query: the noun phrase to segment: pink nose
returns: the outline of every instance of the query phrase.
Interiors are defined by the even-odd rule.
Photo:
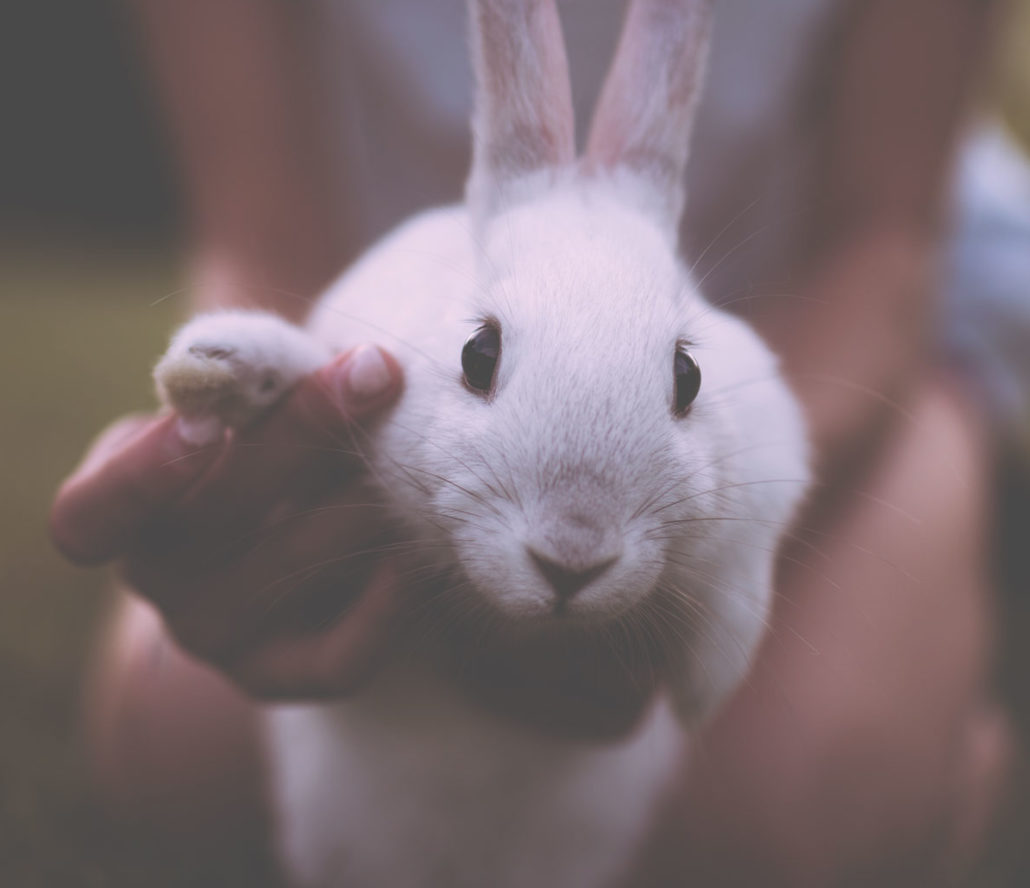
[[[538,571],[551,586],[559,600],[565,601],[572,598],[588,585],[608,571],[613,564],[618,560],[618,556],[604,558],[585,567],[578,565],[573,567],[531,548],[527,547],[527,551]]]

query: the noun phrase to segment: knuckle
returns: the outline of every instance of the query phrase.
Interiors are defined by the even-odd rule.
[[[218,648],[212,644],[208,633],[204,632],[194,621],[178,618],[171,614],[163,607],[157,604],[165,624],[170,634],[179,646],[192,655],[214,665],[221,665]]]
[[[322,440],[349,427],[351,420],[349,414],[337,393],[339,387],[335,381],[337,363],[334,362],[301,381],[286,403],[285,410],[305,435]]]
[[[288,663],[275,656],[269,657],[267,651],[256,650],[223,668],[248,696],[265,703],[305,700],[311,701],[328,700],[350,696],[362,687],[364,674],[356,670],[335,668],[310,652],[306,655],[293,651]]]
[[[247,668],[234,667],[227,670],[228,676],[247,697],[262,703],[274,703],[283,698],[276,692],[276,688],[263,674]]]
[[[50,538],[55,547],[65,559],[78,566],[93,566],[107,560],[106,553],[98,552],[84,532],[82,524],[67,498],[62,498],[62,491],[55,500],[48,517],[48,529]]]
[[[175,577],[160,560],[147,553],[136,552],[125,557],[118,562],[117,567],[119,578],[136,593],[150,601],[159,607],[166,619],[170,619],[174,616],[170,603],[175,600],[177,583]]]
[[[228,669],[228,673],[235,683],[251,698],[262,703],[272,704],[302,697],[310,697],[303,676],[279,674],[276,670],[252,662],[243,665],[238,664]]]

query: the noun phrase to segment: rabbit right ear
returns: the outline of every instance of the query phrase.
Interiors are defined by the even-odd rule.
[[[586,158],[593,167],[627,170],[649,188],[665,222],[675,230],[682,212],[685,170],[693,121],[702,85],[711,28],[713,0],[632,0],[612,68],[604,85],[587,144]]]
[[[571,164],[575,155],[573,110],[567,60],[558,13],[554,0],[469,0],[476,91],[473,121],[473,166],[467,188],[469,201],[479,216],[488,215],[501,203],[509,186],[536,172]]]

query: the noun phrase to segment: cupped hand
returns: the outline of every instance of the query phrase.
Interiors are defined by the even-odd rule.
[[[373,419],[394,401],[403,383],[398,363],[378,348],[363,345],[306,378],[255,424],[210,446],[198,447],[183,437],[175,414],[127,417],[105,431],[59,491],[52,508],[51,529],[56,545],[70,560],[84,565],[116,561],[133,589],[158,607],[170,631],[187,651],[221,669],[250,693],[264,698],[329,696],[348,692],[366,676],[385,647],[398,606],[391,564],[380,556],[387,536],[380,508],[372,499],[362,458],[363,423]]]

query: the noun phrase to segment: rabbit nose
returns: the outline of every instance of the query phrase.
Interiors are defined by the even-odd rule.
[[[544,554],[532,548],[528,548],[528,552],[536,568],[549,584],[560,601],[569,600],[593,581],[603,575],[618,560],[618,556],[608,557],[583,567],[578,564],[574,566]]]

